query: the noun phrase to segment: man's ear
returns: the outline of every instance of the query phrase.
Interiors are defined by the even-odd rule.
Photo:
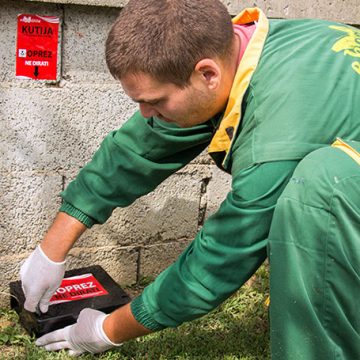
[[[199,61],[196,65],[194,71],[194,75],[200,78],[201,82],[202,80],[210,90],[215,90],[220,86],[221,80],[221,69],[217,62],[212,59],[206,58]]]

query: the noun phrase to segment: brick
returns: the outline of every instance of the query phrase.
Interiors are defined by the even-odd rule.
[[[0,125],[2,129],[0,153],[3,159],[0,165],[0,171],[6,171],[10,169],[23,170],[46,170],[46,171],[79,169],[91,158],[104,136],[114,129],[118,128],[136,110],[136,105],[130,102],[119,87],[112,85],[95,85],[91,87],[69,86],[62,88],[38,88],[34,89],[13,87],[2,87],[2,115],[0,119]]]
[[[231,190],[231,175],[226,173],[215,166],[212,166],[211,169],[212,175],[208,185],[206,195],[207,199],[207,203],[206,216],[207,217],[214,213],[219,207],[221,203],[226,197],[227,193]]]
[[[327,0],[319,0],[315,1],[309,0],[304,0],[299,2],[286,0],[287,1],[277,0],[261,0],[257,1],[247,0],[222,0],[232,15],[235,15],[246,7],[252,7],[256,6],[262,8],[268,17],[279,18],[297,18],[301,17],[318,18],[341,21],[353,24],[360,24],[360,3],[356,0],[334,0],[330,2]],[[77,4],[99,6],[123,7],[128,1],[126,0],[41,0],[36,0],[52,3]]]
[[[72,249],[67,258],[67,269],[74,269],[94,265],[101,265],[117,283],[124,285],[128,285],[136,283],[137,279],[138,250],[133,247],[107,246],[105,247],[81,248],[77,247]]]
[[[122,7],[129,1],[127,0],[26,0],[29,1],[37,1],[51,3],[72,4],[86,5],[104,7]]]
[[[20,265],[25,258],[22,254],[21,256],[1,256],[0,259],[0,307],[4,308],[10,306],[10,301],[9,284],[11,281],[15,281],[19,280],[19,275]]]
[[[250,0],[236,0],[228,1],[224,0],[223,2],[228,7],[230,14],[236,14],[246,7],[252,7],[256,6],[262,9],[268,17],[275,18],[316,18],[339,21],[354,24],[360,24],[360,4],[358,0],[346,0],[348,1],[338,0],[329,1],[327,0],[319,0],[315,1],[311,0],[296,1],[284,0],[260,0],[255,2]]]
[[[39,240],[41,239],[51,223],[60,204],[60,199],[58,196],[62,186],[62,178],[56,174],[50,175],[31,173],[1,173],[0,192],[1,196],[0,219],[1,217],[0,232],[0,237],[2,240],[0,244],[0,253],[5,255],[16,254],[21,254],[34,248]]]
[[[66,80],[78,83],[81,82],[90,83],[116,83],[120,87],[119,82],[113,79],[107,68],[105,58],[105,42],[109,31],[119,12],[118,9],[103,7],[99,8],[80,6],[70,6],[65,8],[65,18],[66,26],[64,32],[63,57],[63,75]]]
[[[146,244],[166,242],[176,239],[191,239],[196,235],[198,214],[199,198],[201,180],[194,175],[176,174],[166,180],[153,192],[139,199],[132,205],[124,209],[117,208],[106,224],[99,226],[95,226],[84,234],[79,242],[80,246],[88,246],[87,244],[94,246],[104,245],[108,246],[121,245],[119,246],[132,245],[136,246]]]
[[[140,265],[139,270],[140,278],[145,277],[155,278],[158,274],[175,261],[182,252],[188,245],[191,242],[187,240],[177,240],[179,241],[162,244],[156,244],[143,247],[140,251]]]

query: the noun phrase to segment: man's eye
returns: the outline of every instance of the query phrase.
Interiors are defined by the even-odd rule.
[[[158,105],[164,102],[165,99],[159,99],[159,100],[148,102],[149,105]]]

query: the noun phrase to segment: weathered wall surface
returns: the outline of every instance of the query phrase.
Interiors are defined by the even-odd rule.
[[[248,0],[220,0],[228,7],[230,14],[236,14],[241,11],[244,7],[259,7],[265,11],[267,16],[277,18],[292,18],[305,17],[320,18],[329,20],[333,20],[356,24],[360,24],[360,2],[357,0],[305,0],[258,0],[254,1]],[[78,4],[96,6],[123,7],[129,0],[27,0],[30,1],[37,1],[50,3],[73,4]]]
[[[109,76],[104,59],[104,42],[111,24],[126,1],[56,0],[48,1],[0,0],[0,138],[0,238],[0,292],[7,292],[9,281],[17,279],[21,261],[26,258],[42,237],[55,215],[60,204],[59,193],[91,157],[103,138],[108,132],[121,126],[137,107],[126,98],[119,85]],[[174,260],[181,251],[194,237],[204,218],[216,209],[230,187],[230,179],[211,164],[207,155],[203,154],[185,168],[165,181],[156,191],[140,199],[127,209],[117,209],[105,225],[97,226],[85,233],[71,252],[68,261],[68,268],[100,264],[121,284],[131,284],[146,276],[153,276]],[[15,79],[16,22],[18,13],[30,13],[44,15],[57,15],[62,19],[61,32],[61,65],[59,82],[49,83],[19,80]],[[273,0],[253,2],[225,1],[231,12],[235,14],[244,6],[260,5],[271,17],[285,17],[308,16],[342,20],[351,23],[360,23],[359,1],[355,0],[314,1],[290,2]],[[8,297],[0,294],[0,305],[8,305]]]

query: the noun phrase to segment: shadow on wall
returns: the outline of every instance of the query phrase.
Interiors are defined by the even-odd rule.
[[[115,210],[112,216],[106,224],[96,227],[114,244],[122,246],[131,245],[145,245],[175,240],[184,238],[189,239],[195,236],[197,230],[198,201],[188,200],[176,197],[167,197],[165,202],[159,206],[156,203],[158,197],[155,191],[155,195],[150,198],[145,197],[140,199],[128,208]]]
[[[173,197],[166,199],[164,205],[157,209],[151,208],[152,204],[141,200],[126,209],[117,209],[107,223],[103,225],[98,225],[84,234],[76,246],[84,250],[79,252],[79,257],[85,260],[84,266],[102,262],[107,271],[116,279],[123,284],[130,284],[139,281],[140,277],[154,277],[174,261],[182,251],[195,237],[197,230],[197,214],[195,210],[198,206],[198,202]],[[130,255],[134,251],[138,251],[138,257],[132,259],[132,263],[126,267],[122,265],[129,263]],[[106,252],[114,254],[113,258],[106,257]],[[83,266],[79,259],[75,261],[77,266]],[[92,253],[91,248],[99,248],[99,250]],[[86,250],[89,249],[89,256],[85,257]],[[104,264],[104,257],[108,259]]]

